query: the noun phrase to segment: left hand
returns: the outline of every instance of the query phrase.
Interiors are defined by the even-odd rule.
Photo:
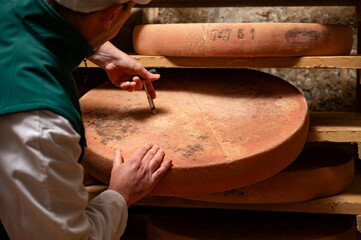
[[[121,51],[109,42],[107,42],[100,47],[99,47],[94,55],[88,59],[101,67],[106,71],[109,78],[112,83],[120,88],[131,92],[135,90],[141,90],[143,87],[143,81],[137,76],[140,76],[145,79],[145,83],[152,98],[154,99],[156,96],[152,81],[158,80],[161,76],[158,74],[153,74],[146,70],[143,65],[125,53]]]
[[[164,175],[172,166],[172,160],[164,160],[165,152],[156,145],[148,142],[138,149],[128,160],[123,163],[123,157],[120,151],[116,150],[108,189],[117,191],[119,193],[124,197],[128,205],[128,206],[142,198],[150,192]]]

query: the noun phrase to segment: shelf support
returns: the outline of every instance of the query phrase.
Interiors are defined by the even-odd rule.
[[[357,53],[360,54],[361,52],[361,1],[359,0],[356,5],[355,7],[357,24]],[[356,87],[356,97],[357,103],[356,101],[357,107],[357,111],[360,112],[361,112],[361,70],[359,69],[357,70]]]
[[[361,215],[356,215],[356,225],[358,232],[361,232]]]
[[[130,54],[130,56],[139,61],[145,68],[219,68],[236,69],[259,68],[281,68],[304,69],[361,69],[361,55],[343,56],[315,56],[293,57],[214,57],[210,58],[198,57],[177,57],[155,56],[151,56]],[[90,62],[87,62],[89,68],[98,68],[98,66]],[[79,67],[83,68],[85,63],[81,63]]]

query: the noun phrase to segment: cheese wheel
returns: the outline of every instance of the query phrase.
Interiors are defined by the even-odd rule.
[[[351,28],[347,26],[326,24],[308,23],[189,23],[187,24],[153,24],[136,26],[133,33],[133,46],[137,54],[150,55],[158,55],[184,57],[252,57],[285,56],[326,55],[349,55],[352,47],[353,35]]]
[[[268,74],[251,70],[183,70],[163,71],[161,80],[156,82],[157,96],[154,102],[158,113],[154,116],[150,111],[146,95],[143,91],[130,92],[122,91],[110,84],[106,84],[92,90],[82,97],[80,101],[82,109],[89,153],[88,157],[94,158],[98,161],[113,160],[115,149],[120,149],[126,160],[144,143],[149,141],[159,145],[166,152],[166,158],[173,159],[173,167],[158,183],[152,192],[153,195],[173,196],[198,195],[224,191],[249,185],[262,180],[278,173],[296,159],[303,147],[308,133],[309,119],[306,100],[298,90],[286,81]]]
[[[149,215],[146,227],[146,239],[149,240],[217,240],[242,239],[247,240],[257,240],[261,239],[276,240],[290,239],[295,240],[356,240],[356,230],[352,220],[352,216],[321,214],[283,213],[269,212],[225,210],[203,209],[170,209],[157,209]]]
[[[197,200],[210,202],[229,203],[281,203],[305,201],[317,198],[325,197],[337,194],[347,189],[354,177],[354,164],[353,157],[345,152],[331,147],[307,146],[303,151],[299,157],[288,167],[276,175],[257,183],[241,188],[223,192],[199,196],[186,196],[185,199]]]

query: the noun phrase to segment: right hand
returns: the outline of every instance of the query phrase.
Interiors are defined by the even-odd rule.
[[[137,90],[141,90],[143,87],[143,82],[136,75],[140,76],[145,79],[145,83],[150,94],[153,99],[156,99],[156,94],[152,82],[158,80],[161,76],[158,74],[153,74],[148,71],[144,67],[141,63],[120,50],[108,41],[98,48],[95,54],[88,59],[105,70],[111,82],[118,87],[126,90],[130,92]],[[128,80],[132,79],[132,81]]]
[[[147,143],[137,150],[130,159],[123,163],[123,158],[119,150],[115,150],[115,160],[114,160],[108,189],[117,191],[124,197],[127,202],[128,206],[142,198],[149,193],[164,174],[169,170],[172,165],[171,160],[163,161],[165,155],[164,151],[157,146],[151,143]]]

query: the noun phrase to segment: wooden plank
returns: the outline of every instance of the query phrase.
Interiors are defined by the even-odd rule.
[[[310,116],[311,118],[308,138],[307,139],[308,142],[350,142],[361,143],[361,114],[353,112],[311,112]]]
[[[355,8],[356,12],[357,28],[357,54],[361,54],[361,2],[357,0],[357,4]],[[357,111],[360,112],[361,112],[361,70],[359,69],[357,70],[356,85],[356,101]]]
[[[361,214],[361,188],[359,187],[361,183],[361,173],[356,173],[353,183],[347,191],[341,194],[335,196],[303,202],[276,204],[234,204],[214,203],[181,199],[182,198],[168,197],[149,196],[139,201],[134,205],[151,206],[181,207],[192,208],[208,208],[231,209],[256,210],[269,211],[301,212],[316,213],[348,214],[357,215]]]
[[[219,203],[205,202],[201,201],[189,200],[175,197],[151,196],[146,197],[136,203],[135,205],[150,206],[176,207],[199,208],[208,208],[231,209],[256,210],[271,211],[301,212],[318,213],[348,214],[359,215],[361,214],[361,188],[359,187],[361,184],[361,173],[357,172],[351,186],[345,192],[334,196],[304,202],[273,204],[241,204]],[[91,199],[107,188],[107,185],[94,185],[85,187],[89,193]]]
[[[316,1],[312,0],[306,0],[302,1],[296,0],[254,0],[250,1],[244,0],[225,0],[221,1],[217,0],[170,0],[154,0],[147,5],[142,6],[137,4],[138,7],[233,7],[256,6],[352,6],[356,4],[356,0],[320,0]]]
[[[174,57],[156,56],[130,55],[141,63],[142,63],[144,67],[151,68],[221,68],[235,69],[248,68],[292,68],[297,69],[301,68],[312,69],[335,69],[339,68],[352,69],[356,69],[361,68],[361,55],[353,56],[318,56],[296,57],[260,57],[254,58],[232,57],[216,57],[212,58],[190,57]],[[88,61],[88,67],[98,67],[95,65]],[[79,67],[85,67],[83,62]]]
[[[356,218],[356,225],[358,232],[361,232],[361,215],[357,215]]]

